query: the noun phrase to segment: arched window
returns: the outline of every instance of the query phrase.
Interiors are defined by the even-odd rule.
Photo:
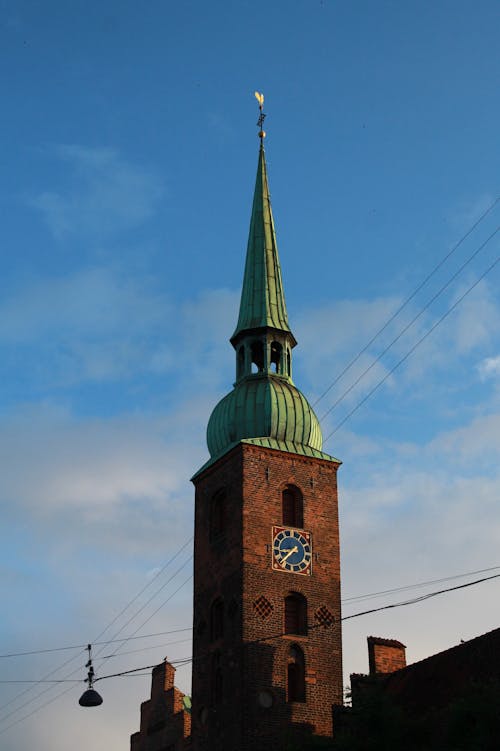
[[[274,340],[271,344],[271,365],[276,373],[280,374],[282,371],[282,362],[281,364],[282,356],[282,345]]]
[[[307,601],[305,597],[299,593],[293,592],[285,597],[284,606],[284,634],[307,635]]]
[[[223,539],[225,535],[226,509],[226,496],[224,491],[220,491],[212,497],[210,505],[210,538],[211,542],[217,542]]]
[[[291,645],[287,667],[287,702],[306,702],[305,672],[305,665],[304,654],[300,647],[296,645]]]
[[[217,650],[212,657],[212,674],[211,678],[212,688],[212,700],[214,705],[218,705],[222,702],[223,696],[223,675],[221,661],[221,653]]]
[[[282,523],[286,526],[302,528],[303,526],[303,498],[302,494],[298,488],[294,486],[287,486],[282,493]]]
[[[256,368],[252,367],[252,372],[262,372],[264,368],[264,349],[262,341],[254,341],[251,345],[251,355],[252,365]]]
[[[222,598],[217,598],[212,604],[210,612],[210,630],[211,640],[214,641],[222,638],[224,634],[224,603]]]
[[[286,359],[287,361],[286,370],[287,368],[287,375],[290,376],[291,376],[291,358],[290,351],[291,350],[287,349]]]

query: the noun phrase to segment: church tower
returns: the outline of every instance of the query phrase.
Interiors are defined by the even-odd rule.
[[[236,376],[233,390],[216,405],[208,424],[207,437],[210,459],[193,478],[195,489],[195,534],[192,730],[193,751],[281,751],[298,747],[307,735],[332,736],[332,706],[342,703],[339,536],[336,476],[340,461],[322,452],[322,434],[316,414],[292,380],[292,350],[297,345],[288,320],[270,198],[263,139],[262,131],[238,323],[230,341],[236,353]]]

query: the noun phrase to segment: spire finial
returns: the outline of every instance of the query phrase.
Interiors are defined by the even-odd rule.
[[[261,142],[261,147],[263,144],[263,139],[265,138],[266,134],[263,129],[263,125],[266,115],[263,111],[264,95],[256,90],[254,94],[259,104],[259,108],[260,112],[259,118],[257,124],[260,129],[258,134]]]

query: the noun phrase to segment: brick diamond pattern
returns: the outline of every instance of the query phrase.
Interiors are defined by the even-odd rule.
[[[272,615],[274,609],[272,604],[265,596],[261,595],[254,600],[253,605],[254,612],[262,618],[262,620],[266,620],[268,618]]]
[[[335,621],[334,615],[330,611],[326,606],[322,605],[315,612],[315,619],[318,625],[322,626],[326,628],[332,626]]]

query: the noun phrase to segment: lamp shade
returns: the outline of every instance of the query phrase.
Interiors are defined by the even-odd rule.
[[[87,707],[92,707],[101,705],[103,702],[103,700],[99,693],[92,688],[88,688],[82,695],[79,700],[80,706]]]

